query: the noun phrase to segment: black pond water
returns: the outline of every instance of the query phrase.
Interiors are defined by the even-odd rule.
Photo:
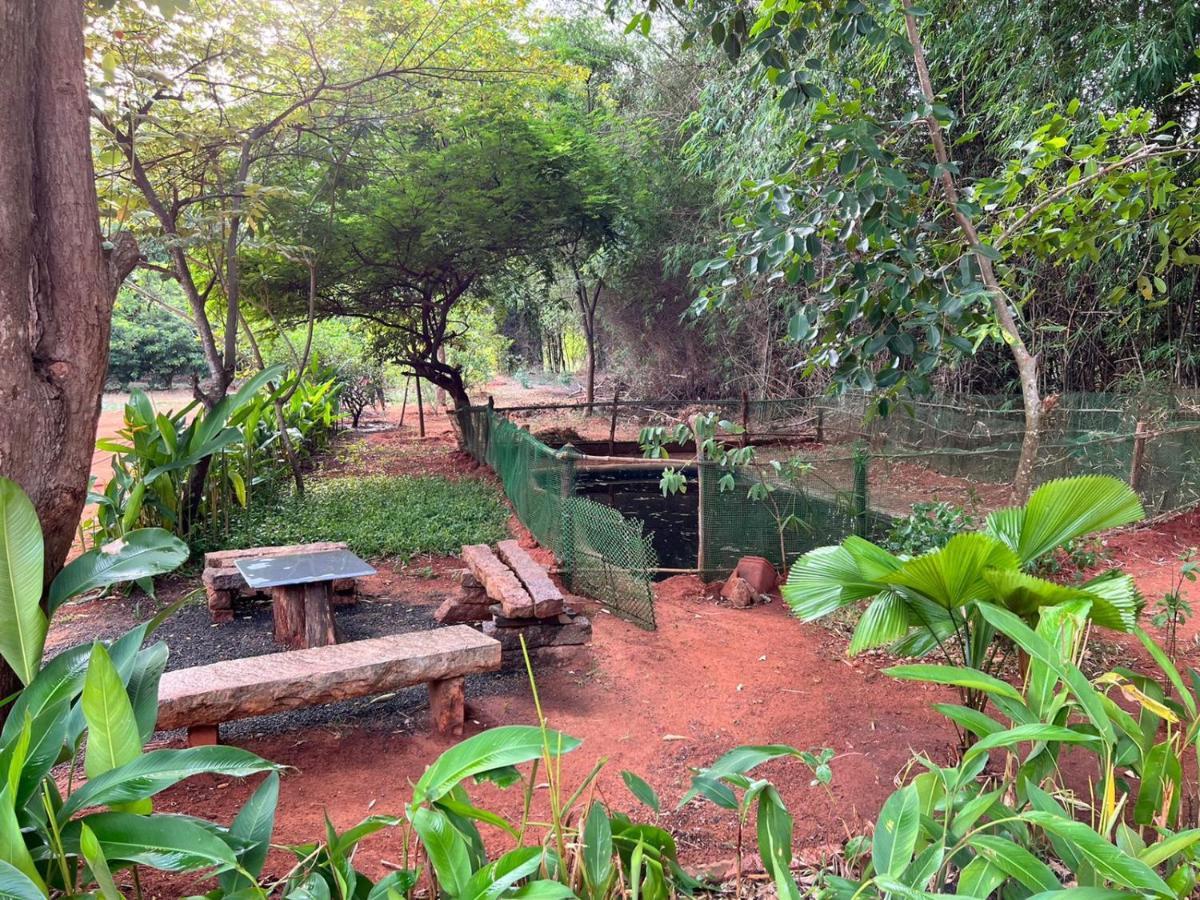
[[[688,492],[663,497],[657,470],[629,469],[577,472],[576,487],[578,495],[613,508],[629,519],[641,520],[662,568],[692,569],[697,565],[698,523],[697,519],[699,495],[693,471],[688,471]],[[706,514],[719,539],[718,544],[709,546],[708,565],[719,572],[731,568],[742,555],[762,555],[777,562],[779,557],[778,528],[766,504],[745,501],[747,487],[740,485],[732,491],[718,496]],[[839,542],[854,530],[853,520],[844,506],[806,494],[774,495],[795,517],[795,525],[787,530],[788,561],[811,548]]]

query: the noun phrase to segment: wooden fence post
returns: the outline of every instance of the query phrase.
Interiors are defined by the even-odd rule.
[[[399,421],[399,426],[403,427],[406,412],[409,389],[411,382],[411,377],[406,377],[405,386],[402,403],[401,415]]]
[[[609,456],[615,455],[615,436],[617,420],[620,391],[620,385],[618,385],[614,392],[610,422],[608,453]]]
[[[824,444],[824,407],[818,407],[817,414],[816,443],[820,444]]]
[[[706,480],[705,476],[706,462],[703,458],[697,457],[697,526],[698,530],[697,545],[697,568],[700,579],[704,581],[707,560],[706,555],[706,536],[704,508],[705,504],[705,492]]]
[[[741,446],[745,447],[749,440],[749,400],[747,391],[743,390],[741,394],[741,423],[742,427],[741,442]]]
[[[1139,490],[1143,473],[1145,452],[1148,433],[1145,422],[1140,420],[1136,422],[1129,480],[1130,487],[1135,491]]]

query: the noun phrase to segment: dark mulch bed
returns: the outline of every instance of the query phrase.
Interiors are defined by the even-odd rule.
[[[233,623],[213,625],[204,602],[189,604],[161,625],[154,638],[165,641],[170,649],[167,670],[204,665],[223,660],[274,653],[282,650],[273,640],[272,612],[269,600],[240,604]],[[235,743],[240,739],[325,727],[333,728],[349,726],[397,732],[409,732],[426,727],[423,717],[429,703],[426,688],[420,685],[400,691],[283,713],[226,723],[222,727],[222,736]],[[365,596],[354,606],[336,608],[335,614],[344,642],[438,628],[432,617],[433,606],[389,603]],[[468,715],[472,697],[520,692],[524,685],[524,674],[497,672],[467,678]]]

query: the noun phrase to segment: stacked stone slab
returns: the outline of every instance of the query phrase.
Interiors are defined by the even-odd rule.
[[[255,558],[342,549],[347,549],[345,542],[318,542],[309,544],[263,547],[210,552],[205,554],[202,580],[205,586],[209,610],[214,624],[233,621],[233,603],[239,596],[252,595],[259,593],[250,589],[235,564],[235,560],[242,558]],[[334,606],[352,605],[357,602],[355,579],[340,579],[332,583]]]
[[[462,557],[466,567],[458,591],[439,608],[434,617],[441,623],[481,622],[484,634],[497,639],[502,646],[504,667],[522,666],[521,637],[534,658],[559,661],[570,658],[591,640],[591,624],[588,619],[565,608],[562,594],[541,566],[514,540],[499,542],[496,554],[486,545],[463,546]]]

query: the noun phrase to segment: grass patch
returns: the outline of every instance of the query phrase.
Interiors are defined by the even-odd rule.
[[[303,501],[290,494],[273,501],[263,499],[235,517],[228,534],[215,534],[203,541],[205,550],[344,540],[353,552],[368,558],[397,557],[406,560],[421,553],[456,554],[464,544],[494,542],[505,538],[508,512],[500,493],[493,485],[471,479],[451,480],[440,477],[400,477],[374,476],[321,479],[309,482]]]

